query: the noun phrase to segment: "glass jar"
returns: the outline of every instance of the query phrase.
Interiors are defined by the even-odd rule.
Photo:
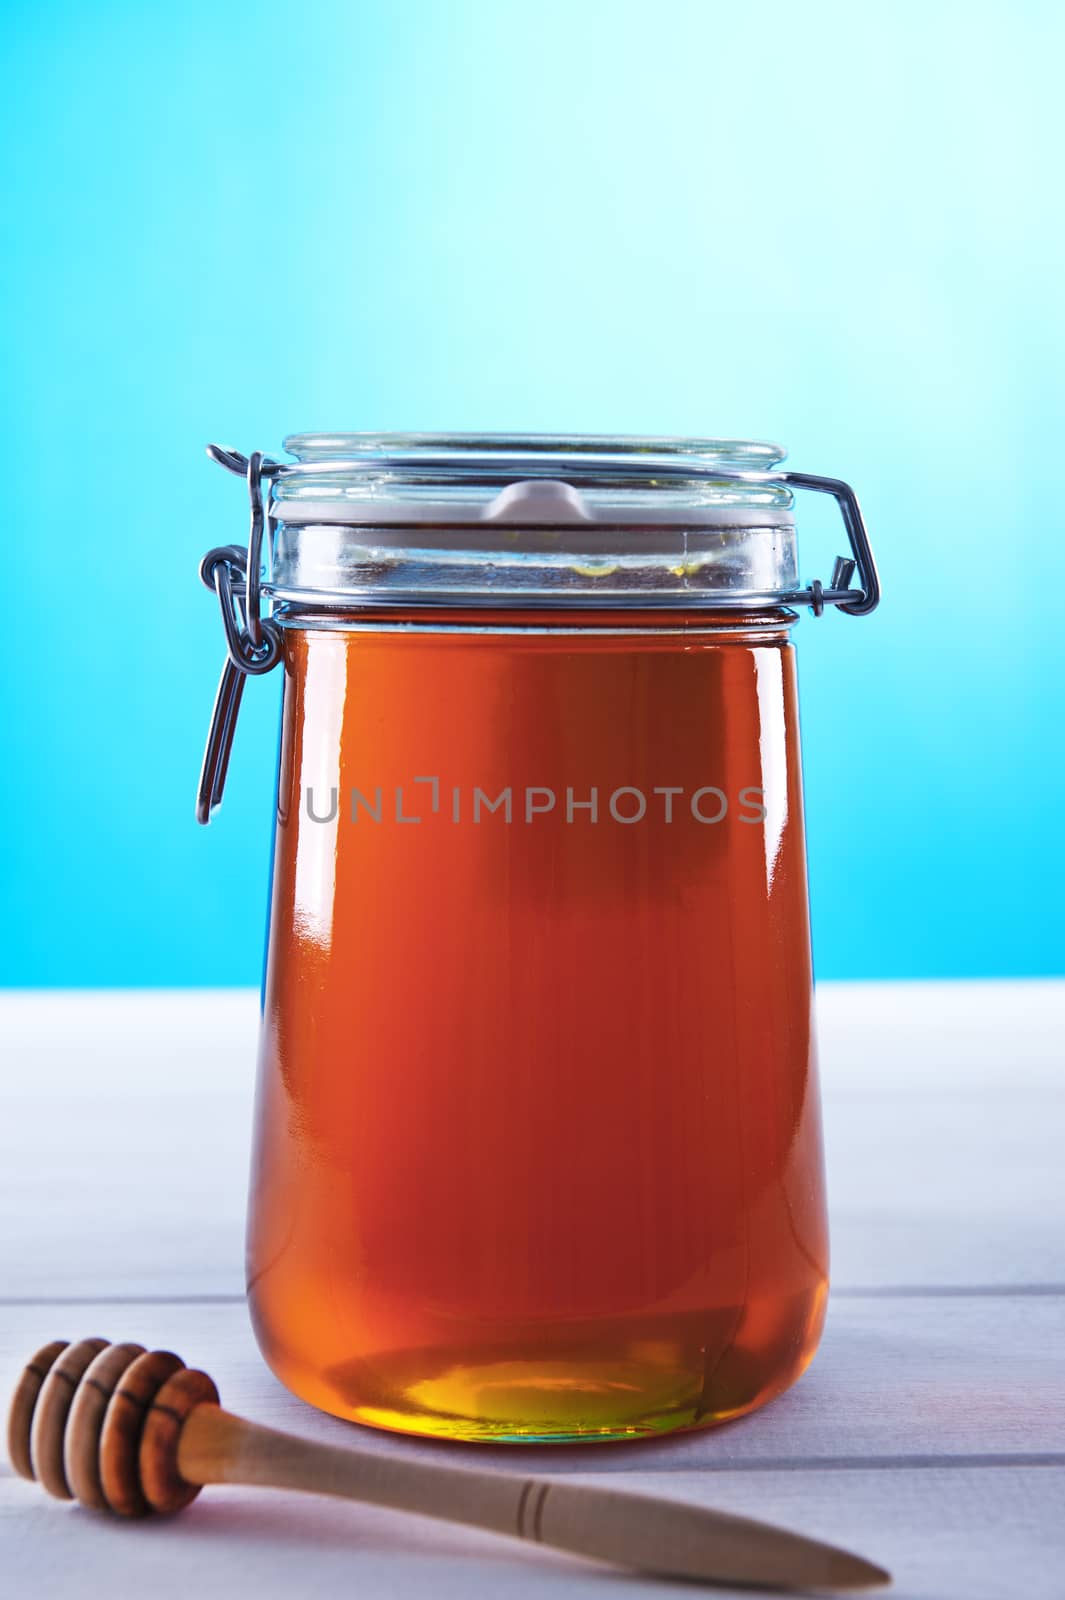
[[[792,624],[799,605],[866,613],[878,602],[876,573],[855,499],[843,483],[777,471],[783,453],[769,444],[600,438],[305,435],[286,440],[292,465],[212,451],[249,481],[253,521],[249,555],[232,546],[206,557],[203,576],[218,592],[230,646],[201,785],[201,820],[218,803],[243,678],[284,660],[284,695],[248,1245],[248,1290],[257,1337],[272,1369],[297,1394],[334,1415],[408,1433],[505,1443],[624,1439],[714,1424],[744,1414],[789,1386],[812,1359],[823,1323],[828,1273]],[[828,585],[799,586],[791,502],[796,485],[836,496],[852,543]]]

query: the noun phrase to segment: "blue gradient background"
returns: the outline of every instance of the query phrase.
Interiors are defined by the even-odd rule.
[[[222,650],[216,613],[195,572],[203,549],[244,535],[242,489],[202,457],[207,438],[276,450],[285,431],[319,428],[474,428],[724,434],[784,440],[796,467],[848,477],[859,488],[882,563],[886,603],[870,621],[831,616],[799,625],[816,961],[823,978],[1042,974],[1062,972],[1061,451],[1064,347],[1061,88],[1065,11],[1053,4],[598,4],[577,0],[159,6],[43,3],[5,8],[4,143],[9,156],[3,241],[6,651],[3,982],[33,985],[188,985],[256,982],[262,944],[279,677],[249,685],[224,811],[208,831],[192,821],[193,789]],[[803,510],[805,576],[826,576],[842,532],[814,501]]]

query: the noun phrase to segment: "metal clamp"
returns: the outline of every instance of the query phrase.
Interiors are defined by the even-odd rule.
[[[268,526],[272,537],[275,521],[265,510],[262,481],[277,475],[281,465],[257,451],[247,458],[232,448],[211,444],[206,447],[208,456],[227,470],[247,480],[250,505],[250,524],[244,585],[245,597],[246,626],[253,645],[258,647],[261,641],[261,594],[262,554],[264,527]]]
[[[200,774],[196,807],[197,821],[206,825],[221,801],[245,679],[271,671],[281,659],[283,648],[281,630],[275,622],[261,613],[261,569],[264,526],[270,522],[263,507],[262,479],[277,471],[277,465],[256,452],[248,459],[237,452],[212,445],[207,448],[209,456],[230,471],[247,478],[251,507],[251,521],[247,551],[237,546],[216,547],[205,556],[200,568],[201,580],[218,598],[227,652],[216,695]]]
[[[850,615],[867,615],[877,608],[880,598],[880,583],[869,537],[856,495],[849,485],[841,480],[787,471],[782,473],[764,474],[765,478],[794,487],[828,494],[837,501],[847,533],[853,558],[837,557],[828,587],[815,580],[807,589],[797,591],[785,597],[786,604],[809,604],[815,616],[821,616],[825,605],[831,605]],[[860,588],[849,587],[856,570]]]
[[[851,550],[851,558],[837,556],[829,585],[814,580],[805,588],[778,595],[780,602],[788,606],[808,605],[817,618],[828,604],[850,615],[867,615],[878,607],[881,593],[878,573],[864,519],[854,490],[842,480],[789,471],[765,471],[719,468],[714,467],[706,476],[755,484],[773,484],[827,494],[835,499],[840,509]],[[849,587],[856,571],[859,581],[859,588]]]
[[[267,617],[257,617],[252,628],[252,616],[247,603],[247,558],[240,546],[214,547],[203,559],[200,569],[201,579],[207,588],[214,590],[218,598],[228,658],[236,669],[246,675],[260,675],[271,670],[280,660],[282,649],[281,633],[277,624]]]

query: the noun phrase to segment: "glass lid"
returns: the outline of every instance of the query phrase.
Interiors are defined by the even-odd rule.
[[[302,433],[284,441],[296,462],[269,467],[273,560],[267,588],[276,600],[297,603],[310,595],[325,603],[485,603],[610,604],[650,597],[659,604],[714,594],[732,603],[793,590],[796,581],[791,489],[774,469],[785,454],[778,445],[750,441],[522,434]]]

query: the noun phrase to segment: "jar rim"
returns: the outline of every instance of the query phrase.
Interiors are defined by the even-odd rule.
[[[343,463],[355,468],[399,469],[438,466],[442,469],[504,471],[517,477],[548,475],[561,478],[597,476],[605,470],[610,475],[688,480],[712,477],[715,468],[769,471],[786,457],[786,450],[778,444],[769,441],[648,435],[525,433],[399,432],[305,432],[286,436],[283,449],[297,459],[280,467],[284,474],[324,468],[335,470]]]

